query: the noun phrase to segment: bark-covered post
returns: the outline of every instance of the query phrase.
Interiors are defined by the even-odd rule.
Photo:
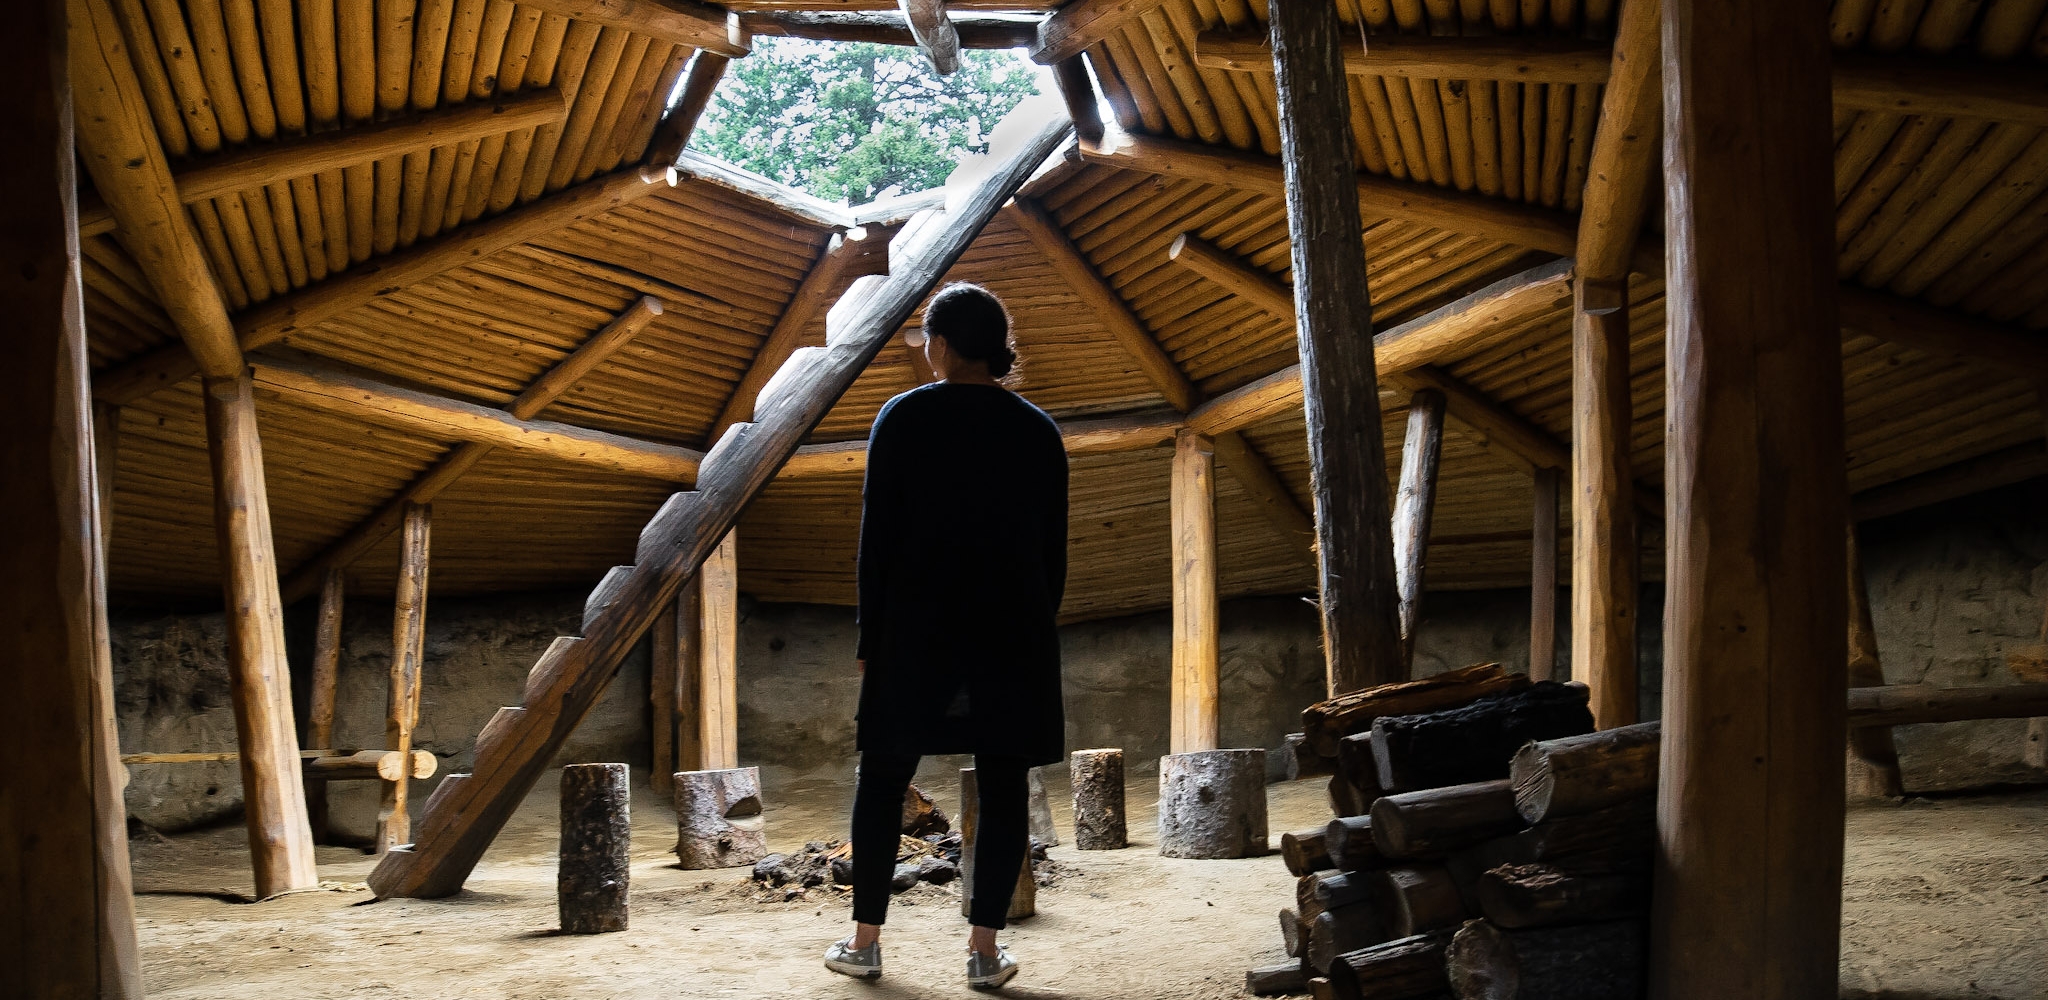
[[[1070,777],[1073,790],[1076,845],[1079,850],[1115,850],[1125,848],[1128,843],[1125,813],[1125,783],[1123,750],[1115,748],[1074,751],[1070,759]]]
[[[1411,668],[1416,634],[1421,615],[1426,558],[1441,456],[1446,396],[1433,388],[1416,392],[1411,399],[1394,514],[1393,542],[1399,597],[1399,620],[1404,670]]]
[[[630,793],[628,765],[619,763],[567,765],[563,768],[560,787],[560,840],[558,864],[558,914],[562,932],[587,935],[628,929],[630,864]]]

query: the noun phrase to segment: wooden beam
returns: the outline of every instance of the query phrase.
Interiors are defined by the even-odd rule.
[[[1882,687],[1885,681],[1875,636],[1866,579],[1863,572],[1853,522],[1846,529],[1847,558],[1848,644],[1847,680],[1853,700],[1856,689]],[[1896,747],[1892,731],[1886,727],[1851,727],[1848,734],[1847,793],[1851,799],[1874,799],[1897,798],[1904,794]]]
[[[574,19],[621,29],[729,57],[740,57],[749,54],[749,47],[734,32],[738,22],[721,6],[689,0],[521,0],[525,6]]]
[[[1538,468],[1561,468],[1570,466],[1569,447],[1547,431],[1489,398],[1469,384],[1434,366],[1422,366],[1390,377],[1389,382],[1408,389],[1427,388],[1442,392],[1447,398],[1447,414],[1466,429],[1468,440],[1523,471],[1531,473]]]
[[[1070,0],[1039,24],[1036,42],[1030,53],[1032,59],[1042,65],[1051,65],[1081,54],[1119,28],[1158,6],[1158,0]]]
[[[671,165],[682,160],[694,131],[729,66],[730,58],[710,51],[701,51],[693,58],[685,79],[683,94],[675,106],[663,116],[649,145],[648,164],[664,166]]]
[[[1836,107],[1901,115],[1920,115],[1938,118],[1981,118],[2034,127],[2048,126],[2048,76],[2037,67],[2015,63],[1988,64],[1978,61],[1868,53],[1840,52],[1835,54],[1831,96]]]
[[[1334,5],[1269,0],[1283,153],[1284,185],[1295,278],[1295,311],[1318,534],[1320,613],[1330,695],[1404,679],[1387,493],[1384,449],[1365,258],[1357,227],[1364,198],[1353,165],[1348,89],[1339,49],[1341,28]],[[1268,166],[1270,180],[1282,173]]]
[[[1900,296],[1873,291],[1848,282],[1839,285],[1839,306],[1843,328],[1929,353],[1940,359],[1989,363],[2012,374],[2048,381],[2048,335],[1963,315]]]
[[[1580,278],[1573,308],[1572,425],[1570,464],[1572,471],[1571,649],[1573,677],[1589,684],[1594,722],[1603,729],[1631,725],[1639,719],[1636,645],[1640,574],[1632,461],[1634,414],[1630,375],[1628,287],[1626,277],[1616,280]]]
[[[1059,426],[1068,455],[1103,454],[1144,450],[1173,442],[1181,425],[1178,415],[1169,412],[1083,420],[1068,420]],[[780,471],[777,478],[810,478],[863,473],[866,466],[866,443],[865,439],[851,441],[801,446]]]
[[[1191,233],[1181,233],[1169,246],[1169,259],[1190,271],[1204,277],[1276,317],[1293,318],[1295,308],[1293,290],[1278,277],[1257,268]]]
[[[962,41],[948,13],[944,0],[897,0],[898,6],[919,50],[932,64],[937,73],[942,76],[950,75],[959,69]]]
[[[699,654],[696,714],[698,770],[716,770],[740,767],[737,730],[737,650],[739,639],[737,529],[729,531],[698,572],[700,619],[697,646]]]
[[[2048,683],[1941,688],[1930,685],[1903,685],[1853,688],[1848,691],[1848,724],[1852,727],[1874,727],[2005,718],[2030,718],[2048,715]]]
[[[1980,455],[1929,471],[1858,492],[1851,500],[1852,519],[1859,522],[1885,517],[2042,476],[2048,476],[2048,451],[2037,441]]]
[[[753,11],[740,14],[740,24],[755,35],[803,38],[814,40],[912,46],[918,44],[909,25],[901,13],[873,11]],[[950,17],[961,49],[1010,49],[1031,46],[1037,38],[1040,19],[1009,16],[955,16]]]
[[[1424,574],[1434,503],[1438,487],[1446,398],[1440,390],[1422,389],[1411,397],[1393,520],[1393,546],[1398,590],[1402,656],[1412,671],[1413,653],[1424,591]]]
[[[1171,687],[1170,752],[1176,755],[1220,747],[1217,545],[1214,486],[1214,456],[1209,438],[1184,430],[1177,435],[1171,480],[1170,510],[1173,551],[1172,602],[1173,637]]]
[[[1264,458],[1236,431],[1217,434],[1211,441],[1213,454],[1221,460],[1248,499],[1257,506],[1283,538],[1293,543],[1294,551],[1312,555],[1316,538],[1314,516],[1302,508],[1291,489]]]
[[[341,566],[332,566],[325,571],[317,614],[314,649],[309,687],[309,705],[305,743],[313,747],[331,747],[332,741],[342,635],[345,583]],[[309,778],[305,785],[311,834],[316,844],[325,843],[328,837],[328,807],[326,782]]]
[[[1345,71],[1350,74],[1437,80],[1489,80],[1514,83],[1601,84],[1608,80],[1610,48],[1606,42],[1533,36],[1495,37],[1423,36],[1382,33],[1371,37],[1369,53],[1363,42],[1352,35],[1341,42]],[[1271,72],[1273,61],[1269,38],[1256,32],[1214,30],[1201,33],[1196,42],[1196,63],[1202,67],[1239,72]]]
[[[1054,64],[1052,73],[1075,126],[1077,138],[1083,143],[1100,143],[1106,134],[1106,127],[1102,118],[1097,92],[1082,56],[1074,56]]]
[[[76,174],[71,92],[82,87],[66,71],[66,3],[36,0],[11,6],[0,46],[0,80],[11,104],[0,124],[0,186],[0,300],[8,306],[10,385],[0,404],[9,439],[0,455],[0,603],[7,626],[0,630],[0,660],[9,663],[7,697],[0,704],[0,751],[20,762],[0,797],[0,877],[9,903],[0,909],[0,996],[139,1000],[143,996],[116,725],[105,599],[105,562],[97,519],[93,424],[84,390],[89,366],[75,222]],[[74,41],[85,17],[73,5],[70,17]]]
[[[1556,660],[1555,634],[1558,573],[1557,569],[1560,471],[1556,468],[1539,468],[1533,474],[1534,497],[1532,513],[1531,614],[1529,676],[1537,681],[1554,679]]]
[[[501,447],[636,476],[687,484],[694,479],[703,453],[691,449],[633,439],[619,435],[547,421],[523,420],[505,411],[396,386],[336,370],[264,357],[253,364],[255,383],[306,404],[412,430],[425,435]]]
[[[365,520],[350,528],[315,556],[295,568],[281,587],[286,603],[296,602],[311,593],[328,569],[346,567],[400,526],[407,503],[429,503],[493,450],[494,444],[467,442],[445,454]],[[662,301],[645,295],[521,393],[506,409],[515,420],[527,421],[537,416],[572,387],[574,381],[600,365],[664,312]]]
[[[1667,223],[1667,585],[1658,860],[1652,904],[1649,993],[1666,999],[1771,1000],[1837,995],[1842,896],[1844,691],[1846,651],[1842,366],[1838,319],[1828,25],[1821,8],[1769,0],[1664,0],[1662,72]]]
[[[318,884],[314,850],[302,786],[279,593],[253,387],[249,375],[206,379],[202,390],[213,470],[215,520],[227,613],[230,690],[237,727],[246,829],[254,866],[256,896],[263,898]]]
[[[674,600],[677,667],[673,690],[675,733],[675,772],[706,770],[701,710],[702,688],[702,573],[694,575],[680,588]]]
[[[1574,251],[1581,277],[1596,281],[1625,282],[1640,240],[1650,182],[1659,162],[1658,139],[1661,121],[1659,0],[1631,0],[1621,8],[1610,59],[1612,68],[1607,77],[1589,158]]]
[[[399,574],[396,589],[385,747],[405,760],[411,756],[413,732],[418,723],[424,651],[424,625],[428,594],[431,506],[407,504],[401,536]],[[411,841],[408,805],[410,775],[402,770],[396,778],[382,782],[376,844],[378,854]]]
[[[183,164],[173,175],[177,196],[188,205],[256,188],[286,178],[296,178],[396,156],[561,121],[568,109],[559,88],[548,88],[481,101],[453,105],[347,128],[246,146],[209,159]],[[115,230],[112,213],[104,203],[81,208],[79,223],[82,235]]]
[[[400,251],[352,266],[345,272],[250,308],[236,318],[234,329],[242,351],[253,351],[367,304],[510,247],[603,214],[660,189],[663,170],[633,167],[563,190],[492,218],[472,223]],[[181,381],[200,370],[191,354],[174,345],[153,350],[95,377],[95,398],[126,404]]]

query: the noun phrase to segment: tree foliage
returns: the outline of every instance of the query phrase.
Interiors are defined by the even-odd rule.
[[[960,71],[940,78],[915,48],[862,43],[828,43],[782,38],[759,38],[750,55],[735,61],[691,143],[693,148],[828,200],[860,204],[897,194],[939,186],[963,154],[986,151],[988,134],[1005,114],[1038,89],[1036,69],[1012,52],[963,50]]]

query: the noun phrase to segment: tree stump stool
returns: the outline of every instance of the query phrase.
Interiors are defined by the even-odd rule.
[[[978,822],[978,786],[974,768],[962,768],[960,774],[960,791],[961,797],[959,831],[961,838],[961,855],[959,870],[962,892],[961,912],[964,917],[970,917],[975,875],[974,851]],[[1027,849],[1006,919],[1014,921],[1035,915],[1035,879],[1032,868],[1030,851]]]
[[[629,772],[626,763],[565,765],[560,782],[560,839],[558,859],[558,917],[563,933],[588,934],[627,930],[630,849]]]
[[[1260,856],[1268,851],[1265,755],[1264,749],[1231,749],[1168,755],[1161,758],[1158,813],[1159,849],[1162,856],[1197,859],[1218,859]]]
[[[1123,751],[1117,747],[1076,751],[1070,756],[1070,776],[1072,781],[1077,850],[1117,850],[1128,846],[1125,806],[1125,785]]]
[[[758,767],[681,772],[673,776],[679,838],[674,849],[684,870],[703,870],[747,866],[768,856],[763,825]]]
[[[1031,839],[1046,847],[1059,846],[1061,842],[1052,815],[1043,779],[1043,767],[1033,767],[1028,771],[1029,817],[1028,833]]]

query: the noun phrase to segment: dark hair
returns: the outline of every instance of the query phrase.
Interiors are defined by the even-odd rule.
[[[934,295],[925,311],[924,330],[927,335],[944,337],[951,349],[965,359],[985,362],[992,377],[1000,380],[1009,375],[1017,360],[1010,332],[1010,319],[1005,307],[993,293],[977,284],[956,282],[946,286]]]

